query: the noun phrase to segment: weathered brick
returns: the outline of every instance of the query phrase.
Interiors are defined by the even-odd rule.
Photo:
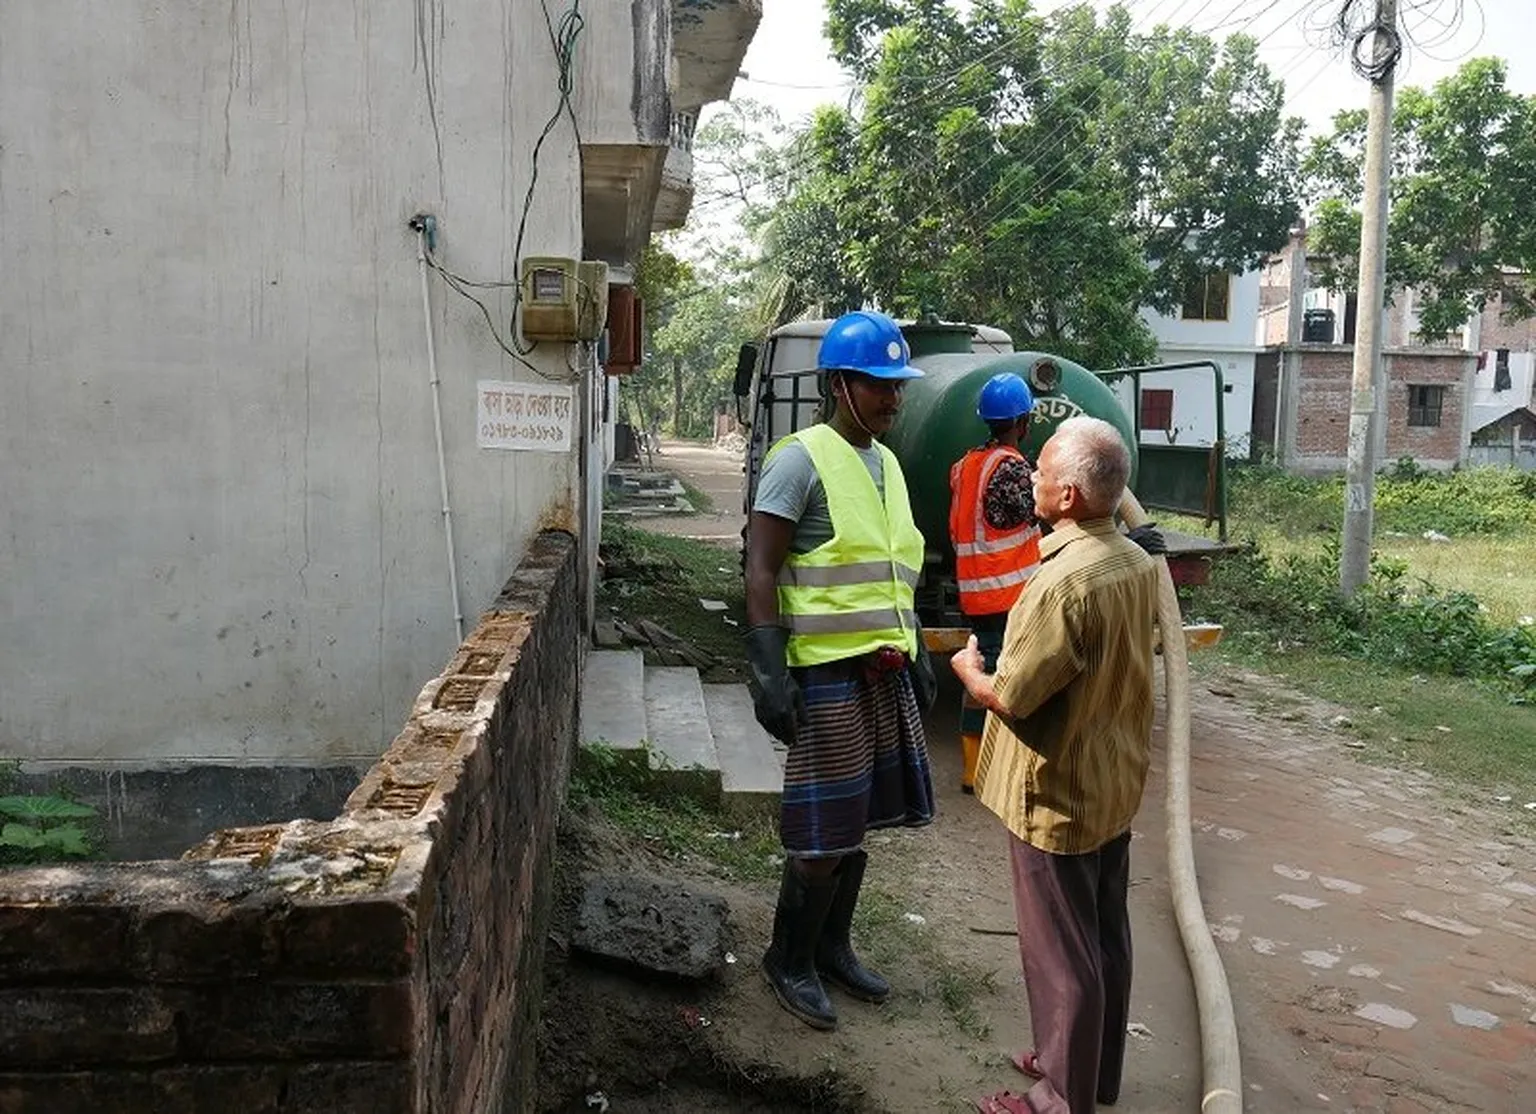
[[[33,981],[47,977],[116,976],[126,971],[131,910],[125,905],[94,904],[33,904],[0,906],[0,982]]]
[[[174,1114],[157,1105],[148,1073],[128,1070],[99,1070],[86,1072],[0,1072],[0,1114],[142,1114],[148,1110],[158,1114]],[[224,1107],[232,1113],[236,1108]]]
[[[180,1000],[173,992],[151,987],[117,988],[87,988],[53,986],[0,989],[0,1065],[24,1067],[47,1064],[70,1065],[148,1062],[171,1059],[177,1052],[176,1008]]]
[[[284,973],[333,977],[405,975],[413,969],[417,944],[415,910],[403,900],[366,896],[295,905],[288,910],[282,926],[282,952]]]
[[[272,906],[253,903],[210,902],[171,908],[150,909],[143,915],[134,932],[138,968],[159,981],[184,982],[251,978],[276,969],[280,955],[279,926]]]
[[[314,1057],[354,1057],[384,1059],[409,1056],[413,1039],[415,999],[409,982],[403,981],[296,984],[265,982],[199,988],[188,995],[185,1031],[187,1052],[197,1059],[263,1059],[296,1060]]]

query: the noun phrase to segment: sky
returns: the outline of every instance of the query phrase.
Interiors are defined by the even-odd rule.
[[[1140,31],[1160,23],[1191,28],[1221,38],[1238,31],[1260,40],[1259,57],[1286,83],[1289,114],[1304,117],[1312,131],[1325,131],[1330,118],[1338,109],[1366,106],[1369,84],[1353,72],[1346,57],[1322,48],[1314,31],[1310,42],[1304,24],[1337,11],[1341,0],[1122,0]],[[1536,51],[1524,36],[1536,29],[1536,0],[1462,0],[1461,26],[1446,26],[1458,8],[1458,0],[1399,0],[1405,27],[1423,46],[1410,45],[1406,64],[1399,68],[1398,85],[1428,85],[1454,71],[1469,56],[1501,55],[1509,64],[1509,88],[1519,93],[1536,94]],[[744,60],[732,95],[770,103],[787,123],[799,122],[822,103],[847,102],[850,80],[830,57],[821,30],[825,18],[823,0],[763,0],[764,17]],[[1061,0],[1037,0],[1036,9],[1047,12],[1068,5]],[[1108,0],[1093,0],[1095,8],[1108,8]]]

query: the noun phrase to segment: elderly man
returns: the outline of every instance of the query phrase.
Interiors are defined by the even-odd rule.
[[[1063,422],[1040,453],[1033,481],[1036,515],[1053,530],[1041,544],[1041,569],[1012,609],[995,675],[988,675],[974,641],[952,664],[970,696],[989,710],[975,779],[978,799],[1008,827],[1020,945],[1036,1048],[1016,1055],[1014,1066],[1036,1081],[1023,1097],[1006,1092],[980,1102],[982,1111],[1087,1114],[1119,1098],[1131,980],[1131,940],[1127,904],[1131,822],[1139,806],[1147,773],[1153,712],[1152,659],[1157,590],[1156,565],[1112,521],[1131,469],[1128,449],[1113,425],[1082,416]]]

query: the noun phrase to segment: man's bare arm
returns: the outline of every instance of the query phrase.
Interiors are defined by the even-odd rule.
[[[978,648],[976,637],[972,634],[966,647],[954,655],[951,663],[954,671],[961,681],[971,699],[977,704],[999,716],[1008,716],[1012,713],[1003,703],[994,690],[995,675],[986,673],[982,656]]]
[[[793,521],[760,511],[754,511],[751,516],[745,573],[746,587],[746,612],[749,626],[781,624],[777,592],[777,577],[788,555],[796,527]]]

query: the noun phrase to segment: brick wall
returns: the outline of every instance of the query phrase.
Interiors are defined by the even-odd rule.
[[[1389,350],[1382,355],[1387,386],[1385,440],[1378,457],[1382,466],[1407,455],[1427,467],[1447,468],[1456,465],[1463,457],[1468,387],[1473,358],[1467,353],[1442,349]],[[1302,348],[1296,412],[1296,428],[1287,459],[1288,466],[1300,471],[1341,471],[1346,463],[1353,354],[1351,346],[1308,346]],[[1408,426],[1409,385],[1444,386],[1440,425],[1431,427]]]
[[[1481,317],[1478,346],[1481,350],[1492,351],[1502,348],[1515,352],[1536,351],[1536,317],[1513,323],[1506,323],[1500,319],[1501,304],[1494,302],[1485,307]]]
[[[333,1112],[337,1114],[471,1114],[529,1110],[553,840],[574,738],[582,624],[576,544],[566,533],[547,533],[537,538],[504,591],[440,676],[424,687],[400,736],[357,788],[338,818],[217,832],[178,861],[0,870],[0,1114]]]

